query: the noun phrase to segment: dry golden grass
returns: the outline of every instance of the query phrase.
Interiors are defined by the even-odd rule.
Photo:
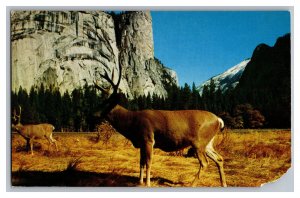
[[[59,152],[56,152],[54,147],[48,149],[47,140],[39,140],[34,146],[34,154],[32,157],[25,149],[25,141],[17,134],[12,134],[12,185],[33,186],[138,186],[139,166],[139,150],[134,148],[130,142],[117,133],[109,131],[110,135],[104,134],[103,129],[99,139],[96,133],[68,133],[64,134],[56,133],[54,135],[58,142]],[[216,149],[223,156],[225,161],[224,166],[228,186],[240,187],[257,186],[280,178],[288,169],[291,165],[291,132],[288,130],[251,130],[233,131],[229,130],[224,133],[218,135],[216,143]],[[167,153],[155,148],[152,169],[152,186],[157,187],[176,187],[189,186],[198,170],[199,166],[198,159],[191,157],[185,157],[188,149],[175,153]],[[198,183],[198,187],[213,187],[220,186],[218,171],[214,163],[210,160],[210,164]],[[104,129],[111,130],[107,125]]]

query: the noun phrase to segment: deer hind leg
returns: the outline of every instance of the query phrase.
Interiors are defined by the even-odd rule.
[[[33,155],[33,139],[32,137],[29,141],[30,145],[31,155]]]
[[[54,139],[52,135],[52,133],[49,138],[50,138],[51,142],[54,143],[56,150],[57,151],[58,151],[57,140]]]
[[[206,148],[206,155],[215,162],[218,168],[219,172],[221,185],[224,187],[227,187],[225,176],[223,165],[223,161],[224,161],[221,155],[215,151],[213,147],[213,143],[214,139],[212,139],[209,143]]]
[[[58,150],[58,149],[56,141],[52,136],[52,135],[51,133],[49,137],[47,136],[45,136],[49,143],[48,151],[49,149],[50,151],[50,147],[53,143],[55,145],[56,149],[57,152]]]
[[[196,154],[199,161],[200,166],[199,169],[198,173],[196,174],[195,178],[192,183],[192,187],[195,187],[196,186],[199,179],[200,179],[201,173],[205,170],[208,165],[208,161],[206,157],[205,152],[202,151],[202,149],[194,149],[196,150]]]

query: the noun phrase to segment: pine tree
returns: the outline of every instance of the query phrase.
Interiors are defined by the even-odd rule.
[[[83,121],[81,109],[82,109],[82,91],[79,89],[74,89],[72,92],[72,107],[73,111],[72,118],[74,121],[74,130],[77,131],[82,131],[82,123]]]
[[[53,112],[55,115],[54,122],[53,124],[55,125],[56,131],[61,131],[62,123],[62,107],[63,103],[62,105],[62,100],[60,92],[58,88],[55,88],[52,93],[54,109],[53,108]]]
[[[32,119],[31,118],[30,112],[28,108],[30,105],[28,93],[27,94],[26,90],[21,87],[20,86],[18,93],[18,100],[17,104],[21,106],[22,110],[22,113],[21,120],[20,120],[22,124],[26,124],[31,123]],[[19,109],[18,107],[16,108]]]
[[[202,95],[201,100],[202,98],[202,109],[205,110],[209,110],[210,108],[210,104],[209,106],[210,100],[210,94],[209,87],[205,85],[203,88]]]
[[[40,123],[40,120],[38,111],[39,105],[39,101],[38,94],[36,90],[36,87],[31,87],[29,95],[29,103],[30,105],[28,107],[30,117],[29,119],[31,123]]]
[[[62,131],[71,131],[73,127],[74,122],[73,120],[72,113],[73,115],[72,107],[72,103],[70,95],[68,91],[66,91],[63,96],[62,99],[61,115]]]
[[[200,109],[200,96],[199,92],[196,87],[195,83],[193,82],[192,86],[191,101],[191,109]]]
[[[185,83],[183,88],[181,88],[180,92],[182,92],[178,95],[181,97],[180,102],[180,107],[178,108],[182,109],[187,110],[185,109],[190,109],[191,105],[191,91],[190,86],[186,83]]]
[[[97,94],[96,89],[92,86],[88,86],[87,84],[84,88],[84,94],[83,98],[84,98],[83,110],[85,119],[86,127],[85,131],[94,131],[96,127],[96,125],[98,121],[95,119],[94,114],[98,109],[101,102],[101,101]]]

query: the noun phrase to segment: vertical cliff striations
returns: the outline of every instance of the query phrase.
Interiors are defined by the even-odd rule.
[[[28,90],[34,85],[52,85],[59,88],[63,92],[67,90],[71,91],[75,88],[84,86],[85,84],[92,85],[96,79],[100,84],[106,84],[105,80],[101,79],[100,74],[106,70],[111,74],[113,70],[117,75],[118,65],[121,64],[123,68],[122,78],[120,88],[128,97],[151,94],[166,96],[166,91],[163,85],[166,83],[177,83],[177,78],[175,72],[161,65],[158,61],[154,59],[154,50],[152,28],[152,21],[150,12],[127,12],[121,15],[117,30],[112,15],[100,11],[11,11],[11,38],[12,90],[16,90],[21,86]],[[120,44],[117,44],[115,32],[121,35]],[[116,74],[113,78],[117,78]]]
[[[170,83],[177,83],[176,73],[162,66],[154,57],[153,31],[152,30],[152,20],[150,12],[127,12],[121,16],[119,27],[121,29],[120,50],[120,63],[125,69],[125,77],[131,90],[134,95],[146,95],[155,93],[164,97],[167,94],[163,84]]]

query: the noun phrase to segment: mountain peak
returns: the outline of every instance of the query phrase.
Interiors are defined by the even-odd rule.
[[[199,92],[201,96],[203,91],[204,86],[208,86],[209,85],[211,80],[213,80],[216,86],[216,89],[220,88],[222,92],[224,92],[230,87],[236,87],[243,72],[246,66],[249,62],[251,59],[250,58],[246,59],[234,66],[230,68],[223,73],[213,77],[206,81],[202,84],[199,87]]]

